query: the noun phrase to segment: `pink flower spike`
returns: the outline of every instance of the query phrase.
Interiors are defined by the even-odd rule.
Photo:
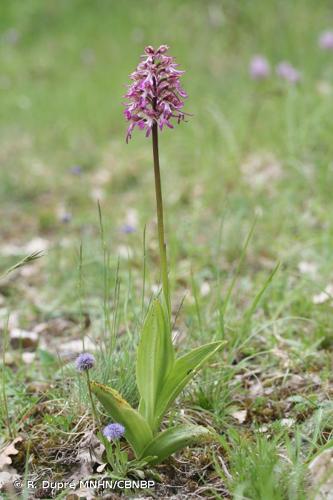
[[[280,63],[279,63],[276,69],[276,71],[277,75],[281,77],[283,79],[292,84],[294,84],[298,83],[301,79],[301,75],[297,69],[293,67],[290,63],[284,61]]]
[[[333,32],[332,30],[330,31],[326,31],[321,34],[319,38],[319,47],[324,50],[333,50]]]
[[[146,53],[142,56],[142,60],[138,65],[135,71],[130,75],[131,83],[125,96],[127,100],[125,107],[124,116],[130,123],[127,131],[126,142],[131,138],[132,132],[135,127],[145,131],[148,138],[155,122],[162,131],[164,124],[169,128],[174,128],[170,120],[175,119],[177,123],[185,119],[185,114],[182,110],[184,105],[183,99],[187,98],[187,94],[181,86],[180,79],[184,72],[176,68],[178,67],[173,57],[165,55],[168,50],[168,46],[162,45],[156,50],[151,46],[147,46],[144,51]]]
[[[255,80],[262,80],[267,78],[270,74],[270,66],[266,58],[260,55],[255,55],[251,60],[249,69],[251,77]]]

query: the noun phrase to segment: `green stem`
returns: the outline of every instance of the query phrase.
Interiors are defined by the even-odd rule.
[[[152,128],[152,142],[153,148],[154,168],[156,203],[157,211],[158,233],[160,257],[162,285],[163,291],[168,310],[170,316],[171,310],[169,288],[167,258],[164,227],[163,208],[163,203],[161,185],[161,181],[159,160],[158,139],[158,129],[157,124],[155,121]]]
[[[90,384],[90,379],[89,372],[90,371],[86,370],[86,375],[88,391],[90,401],[92,409],[94,424],[97,425],[99,424],[99,421],[96,409],[94,402]]]
[[[4,412],[4,419],[7,425],[10,437],[13,438],[14,436],[11,425],[11,420],[9,415],[8,404],[7,394],[6,387],[6,377],[5,370],[6,364],[5,359],[5,355],[8,344],[9,328],[9,316],[8,314],[6,323],[5,323],[3,335],[4,337],[3,343],[2,366],[3,385],[2,389],[3,395],[3,403],[2,401]]]

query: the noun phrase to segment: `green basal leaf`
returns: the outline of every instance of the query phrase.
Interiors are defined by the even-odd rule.
[[[172,343],[170,323],[165,306],[162,306],[159,300],[155,299],[148,313],[144,323],[140,341],[138,346],[136,371],[138,388],[141,398],[139,411],[144,417],[152,428],[154,424],[156,404],[158,395],[161,391],[167,377],[171,371],[174,364],[174,349]]]
[[[123,399],[117,391],[107,386],[95,382],[91,382],[90,385],[92,391],[103,405],[115,422],[121,423],[125,428],[125,437],[132,447],[135,452],[136,456],[141,455],[142,451],[153,438],[152,432],[149,426],[145,420],[136,410],[131,407],[127,401]]]
[[[210,430],[202,426],[192,425],[184,425],[186,424],[173,427],[157,435],[148,445],[144,450],[142,454],[142,458],[149,457],[155,457],[149,462],[153,464],[159,463],[177,451],[194,442],[200,442],[213,436]]]
[[[219,341],[206,344],[193,350],[175,361],[173,368],[165,382],[162,390],[159,395],[155,413],[155,426],[157,427],[160,423],[166,411],[182,390],[195,375],[205,362],[219,350],[225,343],[224,341]]]

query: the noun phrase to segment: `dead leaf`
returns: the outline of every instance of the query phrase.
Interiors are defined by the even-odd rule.
[[[325,290],[313,296],[312,301],[316,305],[325,303],[333,298],[333,284],[330,284],[326,286]]]
[[[102,457],[105,450],[104,446],[95,435],[92,431],[87,431],[84,435],[80,442],[78,451],[76,457],[75,464],[72,468],[71,475],[71,481],[81,480],[83,477],[87,477],[94,473],[96,466],[101,467],[104,469],[106,465]]]
[[[23,330],[17,328],[13,328],[10,333],[10,343],[13,348],[37,348],[39,338],[36,332]]]
[[[326,450],[321,453],[310,463],[309,468],[311,482],[313,486],[315,491],[315,495],[314,500],[333,500],[333,448],[331,448]]]
[[[108,464],[106,463],[102,463],[104,464],[99,465],[96,470],[98,473],[102,473]]]
[[[312,277],[315,277],[317,270],[317,266],[315,263],[307,261],[302,261],[298,263],[298,269],[301,274],[307,274]]]
[[[233,418],[237,420],[240,424],[244,423],[247,417],[247,410],[240,410],[235,412],[234,412],[231,414]]]
[[[62,354],[66,356],[66,355],[77,354],[81,353],[83,348],[83,344],[82,339],[78,339],[63,343],[59,346],[59,348]],[[85,336],[84,341],[85,350],[89,352],[92,351],[96,351],[97,347],[98,346],[87,337],[86,338]]]
[[[76,325],[73,321],[63,318],[54,318],[49,320],[49,321],[37,324],[34,328],[33,331],[39,335],[45,335],[49,334],[53,336],[59,336],[71,332]]]
[[[258,397],[263,395],[264,393],[264,389],[262,384],[259,380],[251,384],[251,385],[249,389],[250,395],[253,397]]]
[[[85,432],[85,434],[80,443],[80,450],[77,456],[77,460],[83,460],[81,461],[91,462],[91,460],[100,464],[103,464],[102,456],[105,450],[105,447],[92,431]],[[89,452],[89,456],[88,458],[87,452]]]
[[[18,437],[14,439],[11,443],[4,448],[0,454],[0,471],[3,471],[6,466],[12,464],[12,461],[11,456],[16,455],[20,452],[15,448],[17,444],[23,441],[22,437],[18,436]]]
[[[20,477],[16,470],[16,469],[7,466],[4,470],[0,472],[0,492],[3,491],[9,491],[14,489],[13,484],[14,480],[19,478]]]

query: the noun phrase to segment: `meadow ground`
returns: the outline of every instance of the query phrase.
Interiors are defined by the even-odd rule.
[[[154,469],[153,477],[158,481],[152,496],[270,499],[312,499],[329,469],[324,467],[324,474],[307,468],[313,459],[332,443],[333,414],[332,397],[333,242],[332,211],[333,53],[318,48],[319,33],[333,27],[333,12],[329,0],[263,1],[172,0],[162,1],[60,0],[56,2],[32,0],[2,0],[0,10],[0,268],[2,272],[33,251],[43,249],[46,254],[0,279],[0,314],[2,337],[1,448],[17,437],[18,455],[11,455],[10,472],[40,479],[84,478],[96,472],[96,459],[88,459],[93,427],[85,387],[71,363],[82,347],[82,337],[99,360],[93,378],[114,385],[133,405],[138,401],[134,378],[135,347],[142,318],[158,280],[158,249],[156,235],[151,144],[139,130],[127,146],[125,142],[126,124],[121,113],[125,85],[145,45],[167,43],[185,72],[184,85],[189,95],[185,109],[194,115],[174,130],[161,133],[160,144],[174,318],[175,342],[180,352],[210,340],[225,338],[227,346],[201,373],[183,394],[168,418],[211,425],[220,437],[214,444],[189,448]],[[264,81],[251,80],[248,69],[250,58],[260,52],[271,62],[272,74]],[[301,72],[301,81],[294,86],[276,76],[274,66],[287,59]],[[51,497],[52,491],[23,492],[26,498]],[[101,239],[97,200],[101,203],[104,243]],[[31,332],[24,342],[17,339],[20,330]],[[105,360],[103,345],[114,348]],[[143,261],[146,268],[143,300]],[[145,253],[142,234],[146,225]]]

